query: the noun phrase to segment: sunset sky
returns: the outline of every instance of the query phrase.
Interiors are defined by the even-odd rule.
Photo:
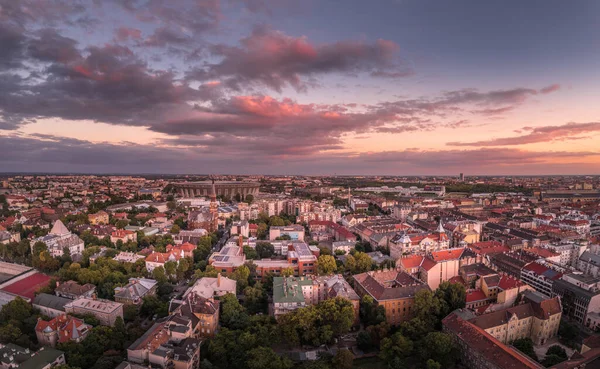
[[[168,0],[0,0],[0,172],[164,173],[457,175],[460,171],[469,174],[600,174],[600,1],[362,0]]]

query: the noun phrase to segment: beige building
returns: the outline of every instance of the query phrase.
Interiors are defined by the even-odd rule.
[[[117,317],[123,318],[123,304],[121,303],[107,300],[83,297],[73,301],[64,306],[67,313],[80,314],[90,314],[96,317],[102,325],[113,326]]]
[[[510,308],[497,311],[470,319],[471,323],[480,328],[504,344],[508,344],[518,339],[529,338],[537,345],[543,345],[550,339],[557,335],[562,315],[562,308],[559,297],[549,298],[535,291],[528,290],[523,293],[524,303]]]
[[[104,225],[109,224],[109,214],[101,210],[101,211],[98,212],[93,214],[89,214],[88,217],[89,222],[93,225],[97,225],[104,224]]]

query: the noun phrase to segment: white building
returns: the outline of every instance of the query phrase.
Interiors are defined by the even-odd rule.
[[[49,253],[54,257],[59,257],[63,255],[63,251],[65,247],[68,248],[71,256],[82,254],[84,247],[84,241],[76,235],[71,233],[61,221],[57,220],[54,224],[53,227],[48,235],[37,238],[31,243],[32,247],[37,242],[44,242],[48,248]]]

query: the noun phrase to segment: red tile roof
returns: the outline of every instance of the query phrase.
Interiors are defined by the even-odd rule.
[[[503,289],[501,290],[506,290],[515,288],[526,285],[518,279],[510,276],[505,275],[501,277],[499,284],[499,288]]]
[[[478,289],[479,290],[473,290],[467,293],[466,298],[466,300],[467,304],[472,302],[485,300],[488,298],[482,290]]]
[[[453,248],[455,249],[451,249],[433,252],[431,254],[432,259],[437,262],[441,261],[454,260],[460,258],[460,257],[463,253],[465,249],[466,248]]]
[[[455,312],[443,319],[443,325],[459,339],[465,342],[468,349],[481,356],[484,360],[504,369],[538,369],[543,367],[529,359],[515,350],[502,343],[482,329],[459,317]]]
[[[419,266],[423,263],[424,257],[425,256],[416,255],[412,255],[410,256],[401,258],[400,261],[401,265],[406,269],[410,269],[415,268]]]

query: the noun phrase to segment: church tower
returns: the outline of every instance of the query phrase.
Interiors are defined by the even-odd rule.
[[[216,199],[216,191],[214,181],[212,178],[212,182],[210,196],[210,205],[209,209],[211,216],[211,232],[214,232],[218,230],[218,205]]]

